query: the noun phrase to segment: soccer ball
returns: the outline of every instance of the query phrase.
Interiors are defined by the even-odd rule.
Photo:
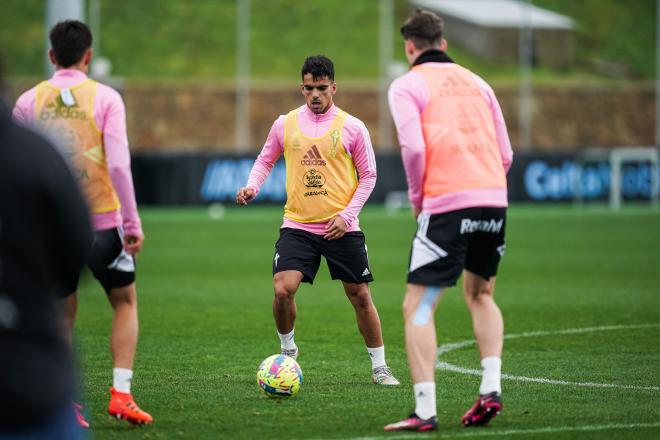
[[[282,397],[291,397],[297,393],[303,381],[303,375],[299,365],[293,358],[285,355],[275,354],[262,361],[257,372],[257,382],[261,390],[266,396],[275,398]]]

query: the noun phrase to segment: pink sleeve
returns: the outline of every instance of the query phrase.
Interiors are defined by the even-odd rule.
[[[351,155],[359,177],[358,185],[349,204],[339,214],[349,227],[354,223],[361,210],[375,187],[377,176],[377,171],[375,157],[369,134],[367,129],[363,122],[349,115],[345,122],[343,133],[344,144],[348,151]]]
[[[274,122],[269,133],[266,141],[251,170],[246,187],[254,189],[257,194],[269,175],[273,167],[283,152],[283,141],[285,116],[283,114]]]
[[[95,119],[99,128],[103,134],[107,166],[112,182],[121,204],[121,212],[124,230],[127,235],[143,236],[140,218],[138,213],[131,170],[130,154],[127,137],[125,108],[121,96],[113,89],[107,86],[99,85],[97,102],[95,104]]]
[[[22,94],[18,99],[12,111],[12,116],[15,121],[24,125],[32,125],[34,121],[34,115],[36,92],[34,88]]]
[[[476,75],[475,76],[485,98],[489,105],[493,119],[496,137],[500,152],[504,169],[507,174],[512,164],[513,153],[505,121],[500,106],[492,88],[481,78]]]
[[[389,89],[388,96],[389,105],[395,125],[401,150],[403,164],[407,177],[409,199],[414,208],[421,209],[423,198],[423,185],[425,170],[425,147],[421,119],[421,114],[429,99],[428,91],[422,76],[415,72],[410,72],[393,82]]]

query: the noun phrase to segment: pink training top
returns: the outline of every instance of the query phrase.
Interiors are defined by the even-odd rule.
[[[429,102],[430,96],[427,85],[421,73],[411,70],[394,81],[390,86],[388,95],[389,105],[396,127],[408,184],[408,194],[411,204],[425,213],[436,214],[477,206],[507,207],[507,189],[478,189],[425,198],[423,196],[426,154],[421,115]],[[505,173],[511,168],[513,153],[501,109],[492,89],[480,76],[474,75],[476,81],[490,108],[494,123],[496,137]],[[428,62],[423,65],[439,69],[450,67],[453,63],[441,62]]]
[[[143,237],[143,232],[135,198],[130,163],[130,155],[126,133],[125,108],[121,97],[113,88],[99,83],[94,103],[94,115],[97,126],[103,134],[104,146],[107,166],[112,182],[121,204],[120,210],[99,214],[92,214],[92,221],[94,229],[101,230],[123,226],[125,234]],[[28,125],[35,125],[35,87],[20,95],[13,110],[13,117],[15,121]],[[68,88],[73,87],[87,80],[87,76],[84,72],[74,69],[60,69],[55,72],[49,83],[58,88]]]
[[[349,114],[346,118],[342,131],[342,143],[352,158],[359,176],[358,186],[348,206],[338,214],[347,223],[347,232],[360,231],[358,215],[371,193],[375,185],[377,176],[375,156],[368,131],[363,122]],[[280,115],[272,126],[262,150],[256,160],[250,173],[246,187],[254,189],[257,193],[265,181],[277,160],[284,151],[284,131],[286,115]],[[338,111],[337,107],[333,105],[323,114],[316,114],[309,109],[306,104],[298,108],[298,125],[303,134],[308,137],[319,137],[329,130]],[[311,223],[299,223],[284,217],[282,227],[301,229],[319,235],[324,235],[327,222]]]

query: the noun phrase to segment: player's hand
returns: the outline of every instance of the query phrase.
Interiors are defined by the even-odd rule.
[[[335,240],[340,238],[344,236],[347,230],[347,226],[343,218],[337,215],[330,220],[326,226],[325,234],[323,239],[331,240]]]
[[[420,214],[422,210],[421,208],[415,207],[413,205],[412,210],[412,214],[415,219],[417,219]]]
[[[125,239],[124,248],[126,252],[135,258],[142,248],[144,240],[144,237],[136,235],[126,234]]]
[[[236,203],[240,205],[246,205],[254,199],[256,195],[254,190],[251,188],[243,188],[239,189],[236,195]]]

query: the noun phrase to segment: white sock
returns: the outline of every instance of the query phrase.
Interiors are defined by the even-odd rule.
[[[483,369],[482,379],[479,392],[482,395],[488,394],[494,392],[501,394],[501,366],[502,362],[500,357],[490,356],[492,357],[487,357],[481,360],[481,364]]]
[[[297,347],[294,341],[294,331],[292,328],[292,331],[286,334],[282,334],[278,332],[278,335],[280,339],[281,343],[281,349],[285,349],[289,350],[297,348]]]
[[[416,404],[415,413],[422,419],[427,419],[437,414],[436,403],[436,388],[434,382],[422,382],[414,384],[414,391]]]
[[[124,393],[130,393],[131,383],[133,372],[131,369],[117,368],[113,368],[113,387],[118,391]]]
[[[372,369],[373,369],[387,365],[385,359],[385,353],[384,346],[373,348],[366,347],[371,359],[372,365]]]

